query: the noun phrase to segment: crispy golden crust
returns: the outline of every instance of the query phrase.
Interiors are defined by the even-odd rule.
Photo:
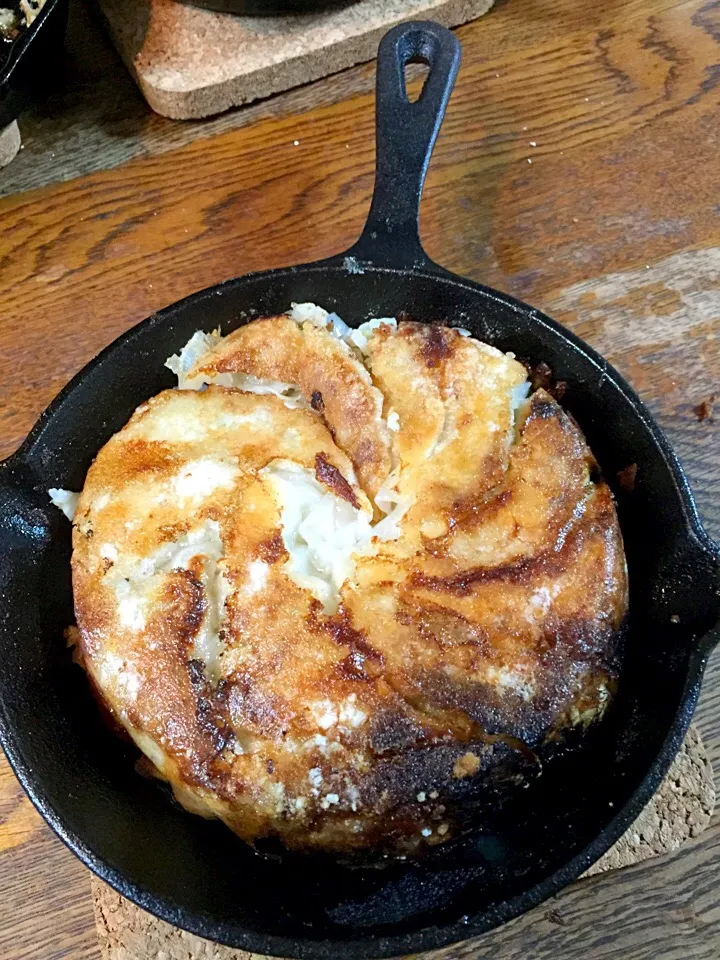
[[[628,603],[625,564],[614,504],[577,426],[545,391],[537,391],[521,413],[517,434],[509,395],[524,382],[524,370],[514,360],[442,328],[400,323],[397,334],[382,326],[368,343],[367,365],[328,332],[276,318],[250,324],[221,342],[203,368],[297,382],[312,405],[289,410],[279,398],[212,386],[203,391],[166,391],[144,404],[100,452],[88,475],[75,517],[73,577],[80,646],[86,668],[109,707],[189,810],[220,818],[249,842],[273,834],[289,846],[347,851],[375,846],[411,851],[419,844],[440,842],[453,834],[453,804],[481,784],[518,781],[535,772],[534,751],[569,728],[586,724],[603,712],[615,682],[615,640]],[[280,500],[267,470],[276,462],[294,463],[346,510],[371,519],[373,497],[394,471],[396,492],[409,503],[397,540],[370,539],[354,558],[354,569],[340,589],[338,610],[329,613],[295,575]],[[385,418],[396,412],[400,430],[388,430]]]
[[[505,472],[513,436],[513,410],[508,396],[527,379],[525,367],[493,348],[461,335],[454,329],[404,322],[394,336],[385,326],[368,343],[368,366],[388,405],[398,413],[401,426],[395,445],[400,467],[399,493],[414,504],[405,523],[406,536],[412,528],[433,539],[446,532],[450,511],[470,499],[479,500],[500,481]]]
[[[344,342],[311,324],[300,327],[286,316],[261,319],[241,327],[224,339],[198,366],[198,372],[213,375],[219,373],[240,373],[297,384],[308,401],[316,410],[320,409],[340,448],[345,451],[353,463],[363,488],[373,497],[391,469],[390,438],[382,416],[383,399],[362,363]]]

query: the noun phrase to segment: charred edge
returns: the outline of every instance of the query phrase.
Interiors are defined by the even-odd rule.
[[[550,666],[555,663],[572,661],[598,667],[613,676],[619,665],[617,649],[623,624],[616,615],[608,619],[596,618],[588,619],[576,616],[571,618],[558,619],[552,616],[545,624],[537,647],[543,666]],[[562,677],[562,668],[557,674]]]
[[[175,570],[173,574],[173,578],[168,585],[168,593],[174,610],[178,612],[177,621],[173,624],[175,633],[181,644],[189,644],[200,629],[207,609],[207,602],[202,582],[192,570]]]
[[[429,698],[427,689],[417,693],[405,692],[402,697],[405,702],[425,724],[461,743],[485,740],[486,732],[464,708],[445,703],[434,702]],[[416,678],[413,682],[423,685],[423,679]]]
[[[398,754],[428,741],[428,734],[423,724],[416,718],[397,709],[393,710],[388,709],[374,715],[371,722],[370,733],[370,746],[374,754],[379,757]]]
[[[190,678],[193,687],[201,687],[204,685],[205,681],[204,675],[205,663],[200,659],[193,658],[186,662],[186,668]]]
[[[221,753],[235,741],[235,735],[230,725],[229,719],[214,698],[200,695],[197,700],[196,715],[199,727],[208,735],[216,755]]]
[[[353,627],[349,620],[347,613],[343,611],[331,617],[325,617],[322,613],[322,606],[314,600],[307,619],[311,629],[320,632],[327,632],[339,646],[349,648],[349,654],[335,667],[341,676],[351,680],[368,681],[378,676],[382,671],[385,663],[383,655],[368,642],[365,634]]]
[[[552,368],[546,362],[542,361],[534,366],[528,363],[524,364],[528,372],[533,391],[540,389],[544,390],[552,396],[558,402],[565,396],[568,386],[567,382],[562,380],[555,380]]]
[[[228,697],[231,684],[226,679],[222,679],[214,688],[202,676],[197,683],[198,693],[196,704],[196,716],[199,727],[209,738],[215,757],[234,743],[235,737],[230,720]],[[190,663],[199,664],[202,671],[202,661],[188,661],[188,671],[191,671]],[[195,686],[196,682],[191,673],[191,680]],[[193,673],[198,669],[193,667]]]
[[[453,503],[450,513],[449,524],[451,531],[458,527],[477,525],[481,521],[489,519],[509,503],[513,496],[511,488],[493,492],[481,499],[474,499],[459,500]]]
[[[461,596],[468,595],[474,585],[495,582],[520,583],[527,582],[535,572],[552,573],[560,572],[561,568],[557,558],[553,558],[548,552],[538,557],[525,558],[515,563],[507,564],[492,568],[473,568],[450,577],[434,577],[415,572],[411,578],[411,582],[414,586],[426,589],[449,592]]]
[[[452,351],[444,328],[432,325],[424,329],[422,352],[425,363],[428,368],[435,368],[445,359],[449,356]]]
[[[589,709],[602,708],[598,693],[599,684],[604,683],[611,688],[618,671],[611,664],[617,660],[618,634],[614,623],[609,623],[598,616],[589,620],[556,621],[546,624],[538,650],[538,672],[536,690],[529,701],[511,691],[501,690],[493,683],[470,684],[460,678],[452,679],[436,671],[423,671],[413,681],[422,688],[422,694],[418,693],[418,709],[424,709],[426,714],[450,718],[465,713],[481,726],[493,740],[499,737],[512,749],[537,748],[551,728],[557,733],[578,722],[571,714],[573,706],[582,714]],[[578,686],[570,677],[581,667],[586,667]]]
[[[532,400],[530,415],[528,418],[528,423],[531,419],[542,420],[548,420],[558,417],[558,409],[555,403],[550,399],[546,399],[542,397],[534,396]]]
[[[431,590],[443,591],[462,596],[468,595],[476,584],[499,582],[518,584],[527,583],[536,575],[554,576],[564,572],[582,545],[586,537],[590,536],[595,530],[605,526],[602,514],[591,524],[574,531],[569,535],[560,550],[549,549],[542,551],[539,555],[525,558],[495,567],[478,567],[467,570],[450,577],[431,577],[416,571],[409,580],[413,586]]]
[[[382,671],[384,664],[384,659],[382,655],[368,644],[361,641],[356,646],[352,647],[349,654],[337,666],[337,673],[345,679],[367,682],[376,678]]]
[[[324,453],[317,453],[315,459],[315,474],[318,481],[326,486],[338,496],[350,503],[356,509],[360,509],[360,504],[351,486],[337,467],[330,463]]]
[[[325,406],[322,394],[319,390],[312,393],[311,400],[311,406],[314,411],[321,413],[325,410]]]
[[[287,556],[287,551],[283,542],[281,533],[278,532],[267,540],[261,542],[257,545],[256,550],[257,558],[269,564],[274,564],[279,560]]]
[[[463,744],[480,743],[490,745],[501,743],[521,753],[533,754],[526,742],[508,731],[500,728],[490,731],[482,720],[473,715],[474,704],[463,695],[463,689],[446,677],[424,673],[408,679],[415,689],[401,688],[391,678],[387,678],[389,685],[413,714],[417,722],[423,723],[427,741],[439,742],[451,737],[456,743],[456,748],[460,749]]]
[[[457,743],[484,743],[490,746],[501,744],[526,756],[533,756],[533,749],[547,724],[546,708],[539,702],[528,704],[518,696],[504,694],[501,698],[493,685],[463,683],[436,672],[422,671],[414,680],[423,690],[404,697],[418,713],[446,729]]]
[[[396,803],[411,803],[413,808],[402,811],[425,822],[429,819],[452,823],[460,811],[455,808],[455,800],[467,801],[471,797],[485,795],[496,787],[523,783],[531,776],[537,776],[540,770],[539,761],[532,752],[515,750],[499,738],[490,743],[478,741],[461,744],[452,744],[440,741],[425,745],[419,745],[411,751],[382,758],[376,766],[368,792],[370,801],[375,800],[375,806],[387,805],[387,798]],[[426,793],[426,800],[417,802],[416,797],[419,789]]]

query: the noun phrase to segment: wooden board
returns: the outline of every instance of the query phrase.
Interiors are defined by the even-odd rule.
[[[491,16],[461,29],[463,67],[429,175],[421,229],[429,252],[450,268],[509,291],[558,317],[610,358],[646,399],[682,458],[708,531],[720,539],[720,414],[701,423],[693,408],[720,387],[720,219],[717,206],[717,120],[720,97],[720,10],[712,0],[500,0]],[[31,174],[59,182],[0,200],[4,242],[0,251],[0,456],[9,455],[68,378],[119,333],[174,299],[234,274],[325,256],[350,244],[360,229],[372,186],[373,105],[370,69],[363,67],[322,83],[320,106],[301,90],[251,109],[254,123],[232,127],[224,117],[191,142],[162,131],[190,129],[137,113],[128,132],[120,101],[111,101],[106,115],[93,100],[96,136],[86,161],[121,165],[62,183],[87,141],[74,128],[47,149],[57,151],[56,166],[45,160]],[[715,960],[720,954],[720,816],[716,813],[708,829],[674,854],[572,885],[555,900],[483,939],[445,951],[442,960],[551,960]],[[87,870],[40,824],[31,838],[0,853],[0,960],[82,960],[99,958]],[[716,772],[720,771],[720,654],[711,658],[696,718]],[[6,172],[25,170],[23,150]],[[289,115],[287,101],[306,112]]]
[[[401,21],[431,19],[448,26],[455,26],[487,13],[494,0],[358,0],[312,14],[279,16],[240,16],[203,9],[179,0],[98,0],[118,49],[150,106],[162,115],[178,119],[205,117],[295,87],[374,58],[380,36],[388,29]]]

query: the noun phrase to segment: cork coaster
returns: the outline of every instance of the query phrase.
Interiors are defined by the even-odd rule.
[[[178,119],[201,118],[311,81],[375,57],[379,39],[386,30],[400,22],[413,19],[432,19],[446,26],[456,26],[487,13],[494,0],[357,0],[323,12],[282,16],[240,16],[197,8],[180,0],[97,0],[108,24],[114,42],[150,106],[159,114]]]
[[[700,834],[707,826],[714,810],[715,794],[712,771],[705,748],[695,727],[691,727],[680,751],[658,791],[637,819],[615,845],[587,872],[588,876],[630,865],[676,849],[687,840]],[[221,946],[180,930],[152,916],[123,898],[97,878],[93,877],[92,888],[99,943],[103,960],[266,960],[257,955]]]

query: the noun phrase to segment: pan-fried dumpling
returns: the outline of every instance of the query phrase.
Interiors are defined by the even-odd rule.
[[[601,716],[615,688],[617,635],[627,607],[626,564],[613,500],[576,422],[542,389],[528,396],[527,370],[514,358],[448,327],[380,319],[351,331],[335,316],[306,303],[287,315],[251,321],[226,337],[200,331],[168,365],[179,375],[179,388],[152,397],[97,454],[75,511],[72,566],[79,647],[88,675],[113,714],[189,811],[221,819],[249,843],[273,836],[292,848],[349,852],[374,847],[406,853],[451,837],[466,797],[538,774],[537,752],[572,728],[583,728]]]

